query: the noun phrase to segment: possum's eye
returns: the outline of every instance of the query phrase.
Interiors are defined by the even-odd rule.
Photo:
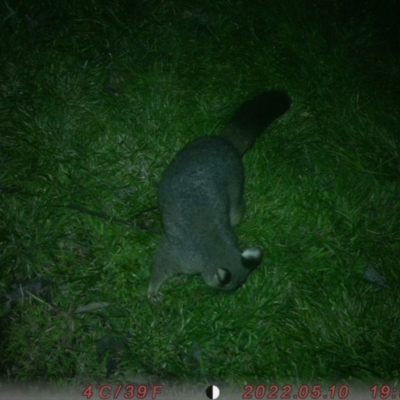
[[[259,247],[255,247],[244,250],[241,256],[243,265],[245,268],[250,269],[256,268],[257,266],[261,264],[263,257],[263,250]]]
[[[221,286],[225,286],[231,282],[231,273],[227,270],[223,268],[219,268],[218,267],[216,276],[217,275],[219,282]]]

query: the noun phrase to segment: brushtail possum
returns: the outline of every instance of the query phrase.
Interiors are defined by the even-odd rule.
[[[163,174],[158,190],[158,197],[163,226],[163,235],[155,253],[148,292],[149,299],[159,297],[159,289],[166,279],[177,273],[194,274],[201,274],[206,284],[215,289],[228,292],[234,291],[244,284],[249,273],[262,262],[263,250],[259,247],[252,247],[241,252],[233,227],[238,224],[244,214],[245,206],[243,195],[245,175],[242,157],[254,144],[263,131],[276,119],[288,111],[291,105],[291,99],[285,92],[272,90],[264,92],[241,105],[219,137],[202,137],[188,144],[177,154]]]

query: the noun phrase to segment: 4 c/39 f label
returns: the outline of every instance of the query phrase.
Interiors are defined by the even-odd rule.
[[[139,399],[143,399],[149,394],[152,399],[156,399],[156,396],[162,393],[163,385],[146,386],[148,385],[140,385],[136,387],[131,384],[124,385],[118,384],[114,388],[110,385],[102,385],[100,386],[88,385],[82,393],[82,396],[90,400],[93,395],[96,399],[98,398],[107,400],[108,399],[132,399],[136,398]]]
[[[264,385],[252,386],[254,385],[246,385],[244,388],[244,393],[242,397],[244,399],[304,399],[308,398],[315,399],[346,399],[349,394],[349,389],[348,385],[343,385],[339,386],[335,385],[330,386],[327,390],[323,390],[321,385],[304,385],[299,386],[297,390],[293,389],[292,385],[283,385],[281,391],[279,385],[270,385],[268,388]]]

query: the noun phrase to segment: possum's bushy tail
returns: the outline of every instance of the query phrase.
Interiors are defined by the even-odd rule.
[[[236,111],[221,135],[224,139],[228,141],[243,155],[252,147],[257,139],[270,124],[276,119],[288,111],[291,105],[291,100],[288,94],[282,91],[274,90],[270,90],[262,93],[241,105]]]

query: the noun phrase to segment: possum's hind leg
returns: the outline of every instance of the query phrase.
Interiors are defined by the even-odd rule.
[[[230,205],[230,222],[231,226],[235,226],[239,223],[243,216],[245,212],[245,201],[242,195],[239,198]]]

